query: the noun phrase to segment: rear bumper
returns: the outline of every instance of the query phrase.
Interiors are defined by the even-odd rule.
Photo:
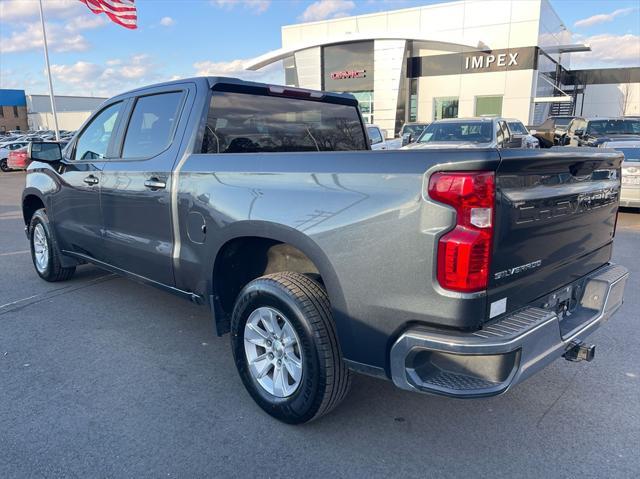
[[[623,185],[621,190],[620,199],[620,206],[625,207],[633,207],[637,208],[640,207],[640,185],[633,185],[631,186],[627,185]]]
[[[407,330],[397,340],[390,350],[390,368],[393,382],[402,389],[458,397],[479,397],[497,395],[532,375],[562,355],[584,339],[612,316],[622,304],[628,270],[622,266],[610,264],[601,268],[580,281],[580,300],[571,315],[561,319],[556,312],[533,306],[528,307],[504,317],[474,333],[451,333],[418,327]]]

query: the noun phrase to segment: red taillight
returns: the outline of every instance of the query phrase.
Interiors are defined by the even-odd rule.
[[[431,176],[428,189],[429,195],[434,200],[454,207],[457,215],[455,228],[440,238],[438,246],[437,277],[441,286],[446,289],[463,292],[472,292],[486,289],[488,282],[493,234],[495,189],[494,172],[439,172]]]

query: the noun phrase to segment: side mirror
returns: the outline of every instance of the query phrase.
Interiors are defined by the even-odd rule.
[[[370,145],[374,145],[372,144],[374,143],[372,138],[369,138],[369,141]]]
[[[408,134],[404,134],[402,138],[402,146],[405,146],[411,143],[413,143],[413,135],[410,133],[406,133]]]
[[[32,142],[28,145],[27,156],[31,161],[36,161],[48,163],[53,163],[62,160],[62,151],[59,143],[51,142]]]
[[[574,133],[576,137],[582,137],[584,134],[584,130],[580,129],[576,129]]]

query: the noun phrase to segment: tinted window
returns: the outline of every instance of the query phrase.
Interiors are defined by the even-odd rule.
[[[368,129],[367,127],[368,134],[373,144],[381,143],[383,140],[379,129],[374,127],[369,127]]]
[[[509,121],[508,126],[511,132],[515,134],[520,134],[524,135],[528,134],[527,130],[526,129],[522,123],[518,122],[510,122]]]
[[[114,127],[121,109],[122,103],[116,103],[103,110],[95,117],[84,131],[80,135],[77,142],[74,159],[79,160],[87,160],[100,159],[105,157]]]
[[[402,131],[403,135],[407,134],[411,134],[414,138],[418,137],[424,130],[426,127],[426,125],[405,125]]]
[[[441,97],[437,98],[434,98],[434,114],[433,116],[434,120],[444,119],[451,118],[457,118],[458,114],[458,109],[459,101],[457,97]]]
[[[123,158],[133,158],[152,157],[166,149],[171,142],[175,125],[178,119],[178,111],[183,94],[182,92],[172,92],[141,97],[137,99],[127,130],[122,154]]]
[[[260,152],[312,151],[366,150],[368,141],[362,127],[357,107],[316,101],[228,92],[214,92],[211,101],[203,146],[203,153],[237,153]]]
[[[469,122],[436,122],[427,127],[418,141],[419,143],[434,142],[459,141],[483,143],[487,143],[492,141],[493,137],[492,129],[494,124],[490,121],[473,121]]]

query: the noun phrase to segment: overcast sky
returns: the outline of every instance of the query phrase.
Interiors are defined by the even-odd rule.
[[[283,73],[278,65],[254,73],[243,71],[242,66],[246,60],[280,47],[280,29],[282,25],[438,3],[443,2],[427,0],[144,0],[138,0],[138,30],[127,30],[108,21],[104,15],[94,15],[78,0],[44,0],[55,91],[59,94],[96,95],[109,96],[133,87],[164,80],[203,74],[235,76],[276,83],[283,83]],[[640,0],[551,0],[552,5],[574,35],[574,41],[592,44],[593,52],[572,57],[572,67],[597,67],[640,66]],[[37,0],[0,0],[0,88],[19,88],[31,93],[47,93]]]

